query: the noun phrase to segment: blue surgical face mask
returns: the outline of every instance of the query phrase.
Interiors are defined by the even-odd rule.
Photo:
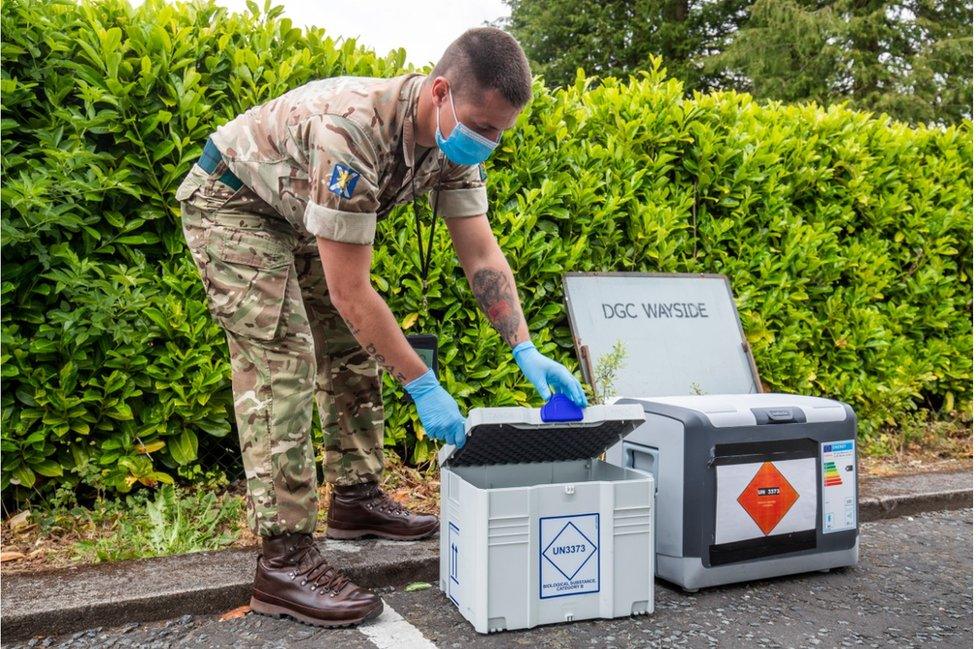
[[[452,95],[449,90],[452,111],[456,124],[446,139],[440,132],[439,106],[436,107],[436,124],[435,139],[437,144],[451,162],[461,165],[474,165],[485,161],[491,154],[498,142],[484,137],[463,124],[457,118]]]

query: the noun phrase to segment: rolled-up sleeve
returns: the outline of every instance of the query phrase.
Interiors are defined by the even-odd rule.
[[[304,215],[304,225],[311,234],[338,242],[369,245],[374,241],[377,220],[378,198],[378,181],[375,149],[360,127],[341,116],[324,114],[309,117],[298,132],[307,138],[307,149],[309,153],[309,198]]]
[[[488,202],[485,181],[486,176],[483,165],[457,165],[451,164],[444,180],[431,191],[428,198],[432,207],[436,206],[437,213],[446,218],[477,216],[486,214],[488,210]]]
[[[349,212],[336,210],[309,201],[304,216],[304,222],[307,230],[316,236],[340,242],[371,245],[374,241],[377,219],[376,213]]]

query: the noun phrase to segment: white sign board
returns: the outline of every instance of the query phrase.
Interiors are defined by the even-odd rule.
[[[760,392],[758,375],[748,345],[745,340],[727,279],[720,275],[625,273],[568,273],[563,280],[572,329],[587,380],[593,382],[589,372],[597,370],[601,357],[611,352],[616,341],[622,343],[626,356],[614,379],[614,395],[629,397],[675,396],[693,394],[740,394]]]

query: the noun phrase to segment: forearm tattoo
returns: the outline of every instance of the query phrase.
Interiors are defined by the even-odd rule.
[[[388,362],[384,355],[379,353],[374,343],[370,342],[363,344],[359,337],[361,330],[359,326],[349,317],[341,313],[340,316],[352,335],[358,340],[365,350],[377,363],[381,367],[387,372],[398,379],[402,383],[406,382],[406,378],[402,371],[396,370],[392,363]]]
[[[359,327],[352,322],[351,320],[340,314],[340,316],[352,335],[355,337],[360,331]]]
[[[370,342],[365,346],[365,350],[370,354],[383,369],[398,379],[401,383],[405,382],[406,378],[402,372],[396,370],[393,365],[387,362],[384,355],[378,353],[374,343]]]
[[[516,296],[503,273],[497,270],[487,268],[477,271],[474,275],[471,282],[472,290],[480,306],[492,324],[508,344],[513,345],[517,342],[518,331],[522,320],[522,316]]]

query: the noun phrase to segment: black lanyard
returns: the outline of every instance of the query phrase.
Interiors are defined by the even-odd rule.
[[[409,184],[411,191],[411,202],[413,207],[418,250],[420,258],[421,272],[421,281],[424,305],[426,308],[426,299],[427,279],[432,258],[434,237],[436,229],[437,213],[440,191],[436,189],[432,209],[432,217],[430,225],[426,250],[423,241],[421,219],[416,203],[417,199],[415,192],[415,178],[417,169],[422,167],[428,156],[437,146],[425,150],[410,170],[410,179],[401,185],[393,195],[393,202]],[[443,158],[439,164],[438,177],[435,187],[439,186],[443,176],[444,167]],[[381,209],[379,213],[384,216],[390,212],[395,206],[391,205],[387,208]],[[401,140],[401,154],[403,144]]]
[[[426,292],[429,269],[433,254],[433,245],[437,222],[437,210],[441,190],[437,188],[441,182],[443,170],[443,162],[439,165],[438,178],[434,190],[435,194],[432,206],[432,215],[428,235],[428,240],[426,248],[426,256],[423,244],[421,229],[420,216],[416,204],[415,195],[413,207],[421,267],[421,283],[424,296],[424,302],[426,307]],[[424,157],[433,149],[428,149],[421,158],[422,164]]]
[[[433,255],[433,246],[437,220],[437,213],[440,191],[435,189],[435,195],[432,207],[432,216],[428,234],[426,250],[423,241],[420,213],[416,204],[417,198],[415,192],[415,177],[417,169],[422,167],[427,157],[435,148],[431,147],[425,150],[421,156],[412,167],[410,173],[410,179],[397,190],[395,197],[409,184],[411,191],[411,201],[415,218],[415,226],[421,269],[421,281],[424,303],[426,307],[426,293],[429,270]],[[439,186],[442,178],[443,170],[443,159],[438,169],[438,179],[434,187]]]

